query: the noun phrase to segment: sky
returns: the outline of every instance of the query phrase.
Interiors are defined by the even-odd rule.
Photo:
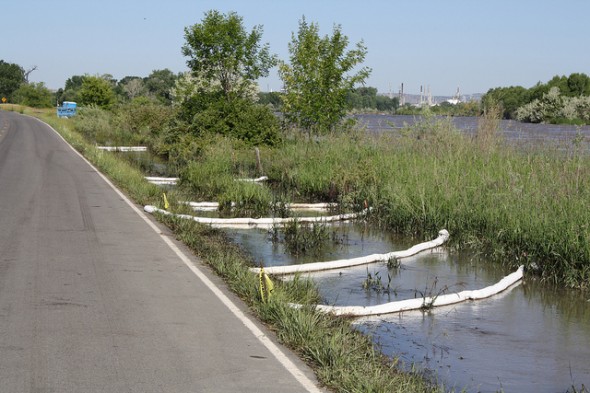
[[[434,95],[452,96],[459,88],[462,94],[484,93],[494,87],[518,86],[531,87],[538,82],[546,82],[556,75],[568,75],[575,72],[590,74],[590,0],[366,0],[362,1],[336,0],[214,0],[104,0],[98,1],[0,0],[0,60],[18,64],[26,70],[38,66],[30,75],[29,81],[40,82],[53,89],[63,87],[67,79],[74,75],[95,75],[110,74],[118,80],[126,76],[148,76],[152,71],[167,68],[176,73],[188,70],[181,48],[185,41],[183,29],[202,21],[205,12],[214,9],[224,13],[234,11],[243,18],[244,27],[249,31],[258,24],[263,27],[262,43],[268,43],[272,52],[284,61],[289,59],[288,45],[302,17],[318,24],[322,35],[331,35],[336,24],[350,40],[350,49],[362,39],[368,51],[363,65],[373,70],[365,85],[377,88],[379,92],[397,94],[402,84],[406,93],[419,93],[422,86]],[[275,69],[258,82],[262,91],[280,91],[282,84]]]

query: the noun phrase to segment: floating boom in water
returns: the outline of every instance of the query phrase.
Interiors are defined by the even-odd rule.
[[[274,218],[232,218],[228,219],[218,218],[213,218],[194,216],[182,214],[175,214],[151,205],[146,205],[143,210],[149,213],[160,213],[166,215],[171,215],[180,218],[192,220],[204,224],[210,225],[214,227],[253,228],[271,228],[277,225],[283,225],[295,221],[302,223],[325,223],[351,220],[363,216],[368,213],[371,209],[366,209],[358,213],[353,213],[330,216],[306,217]]]
[[[301,264],[282,266],[277,266],[265,267],[266,274],[280,275],[313,272],[335,269],[345,268],[382,261],[388,261],[392,259],[397,259],[406,258],[428,249],[438,247],[448,240],[449,234],[446,229],[440,230],[436,239],[418,244],[406,250],[396,251],[384,254],[374,254],[362,257],[330,261]],[[251,268],[251,272],[259,273],[259,268]]]
[[[496,284],[477,290],[467,290],[455,293],[437,296],[403,300],[372,306],[339,306],[319,305],[315,306],[318,311],[329,313],[340,316],[350,316],[354,317],[369,316],[373,316],[414,310],[427,309],[454,304],[470,300],[481,300],[492,296],[504,291],[517,283],[522,279],[524,272],[524,266],[520,266],[516,271],[505,277]],[[301,305],[293,304],[294,307],[301,307]]]

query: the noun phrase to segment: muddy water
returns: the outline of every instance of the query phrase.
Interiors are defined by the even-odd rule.
[[[579,293],[551,288],[530,280],[526,280],[507,291],[489,299],[433,309],[429,312],[407,312],[399,315],[359,320],[356,326],[362,331],[372,336],[384,353],[390,356],[399,356],[405,367],[415,364],[430,377],[445,384],[449,388],[465,389],[469,392],[562,392],[573,386],[590,385],[590,303]],[[440,262],[445,263],[444,257]]]
[[[498,125],[500,134],[505,138],[508,143],[523,147],[537,147],[541,146],[554,147],[565,150],[571,150],[576,146],[588,152],[590,151],[590,125],[579,126],[567,125],[539,124],[523,123],[512,120],[501,120]],[[423,121],[423,117],[407,115],[380,115],[368,114],[355,116],[359,124],[371,132],[380,133],[395,133],[404,128],[413,126]],[[470,135],[474,135],[478,129],[478,125],[481,119],[477,117],[451,117],[450,119],[456,128]],[[445,117],[438,117],[438,119],[445,119]]]
[[[468,392],[563,392],[574,386],[590,386],[590,302],[578,292],[561,290],[527,280],[503,293],[485,300],[432,309],[357,320],[354,325],[373,339],[387,356],[400,356],[400,367],[420,369],[427,377],[457,391],[464,389]],[[325,303],[340,305],[371,305],[406,299],[480,288],[493,284],[511,271],[507,268],[490,263],[476,255],[450,252],[443,247],[401,261],[399,268],[378,264],[311,274],[319,287]],[[347,258],[408,248],[414,241],[373,230],[364,225],[340,224],[335,226],[327,246],[318,255],[301,258],[287,254],[284,245],[271,242],[268,232],[255,230],[231,230],[231,236],[267,266]]]
[[[114,154],[136,167],[148,176],[177,176],[177,171],[175,168],[171,167],[162,159],[148,151],[144,152],[115,152]]]

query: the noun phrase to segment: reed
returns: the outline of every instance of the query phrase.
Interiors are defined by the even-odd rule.
[[[443,227],[451,231],[453,244],[458,247],[474,247],[495,259],[513,267],[523,264],[534,269],[543,279],[573,287],[587,287],[590,279],[590,155],[578,149],[574,139],[567,154],[557,148],[541,147],[525,150],[507,145],[498,134],[496,113],[491,110],[481,121],[475,137],[467,136],[454,129],[450,121],[431,118],[397,135],[344,134],[327,136],[313,141],[306,141],[297,137],[285,139],[279,147],[261,149],[262,162],[273,188],[293,199],[312,201],[340,202],[350,209],[361,209],[366,202],[374,208],[370,218],[384,228],[418,237],[433,236]],[[224,171],[207,178],[217,183],[224,173],[236,176],[247,171],[254,172],[256,165],[254,155],[226,145],[225,155],[204,153],[200,166],[207,168],[223,167]],[[219,143],[211,150],[219,151]]]
[[[284,238],[286,250],[292,255],[298,256],[303,255],[318,255],[323,249],[330,238],[330,234],[325,223],[302,223],[295,219],[284,226]]]
[[[493,118],[483,119],[475,139],[461,134],[446,121],[433,119],[407,130],[400,136],[330,136],[312,143],[286,143],[280,148],[262,153],[269,159],[264,164],[270,179],[292,194],[311,200],[343,201],[360,207],[365,199],[374,209],[371,219],[385,228],[419,237],[432,236],[441,228],[447,228],[453,235],[454,244],[461,247],[472,246],[482,250],[492,257],[514,266],[524,264],[535,269],[544,279],[574,287],[586,287],[590,281],[590,156],[572,145],[568,155],[560,150],[544,147],[524,151],[508,145],[498,136]]]

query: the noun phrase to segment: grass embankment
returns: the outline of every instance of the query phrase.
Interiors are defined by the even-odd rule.
[[[294,350],[309,364],[313,367],[320,382],[335,391],[352,392],[430,392],[443,390],[426,383],[420,376],[399,372],[392,362],[375,349],[370,339],[352,328],[348,320],[318,313],[307,307],[296,309],[288,306],[288,302],[312,304],[318,301],[318,294],[311,281],[297,280],[286,283],[277,283],[270,301],[262,303],[258,294],[258,279],[247,270],[253,263],[236,245],[229,242],[222,232],[193,222],[166,217],[158,217],[167,225],[204,261],[209,264],[250,307],[277,335],[281,342]],[[24,110],[25,114],[33,115],[50,124],[71,144],[140,204],[161,204],[161,190],[145,182],[143,174],[128,164],[117,159],[114,155],[98,150],[73,129],[74,121],[54,118],[54,111]],[[229,186],[222,189],[229,193]],[[248,153],[242,151],[244,158]],[[240,191],[242,186],[237,186]]]

